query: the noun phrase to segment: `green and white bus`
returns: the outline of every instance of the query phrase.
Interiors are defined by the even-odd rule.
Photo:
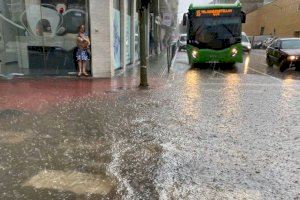
[[[190,64],[193,65],[196,63],[223,63],[232,64],[239,62],[243,62],[243,51],[241,43],[242,23],[244,23],[246,18],[244,13],[241,9],[241,4],[238,0],[235,4],[226,4],[190,5],[189,12],[184,15],[183,23],[187,28],[187,47],[186,47]]]

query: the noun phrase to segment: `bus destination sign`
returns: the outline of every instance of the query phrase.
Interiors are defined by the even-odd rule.
[[[208,9],[206,10],[196,10],[195,15],[196,17],[205,16],[218,16],[231,14],[233,13],[233,9]]]

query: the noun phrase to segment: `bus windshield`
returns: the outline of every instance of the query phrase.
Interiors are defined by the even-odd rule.
[[[190,29],[190,42],[195,46],[199,48],[205,48],[214,49],[218,50],[227,48],[236,43],[240,42],[241,32],[241,17],[195,17],[191,20]]]

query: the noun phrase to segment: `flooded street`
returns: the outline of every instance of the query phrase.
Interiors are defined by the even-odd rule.
[[[20,99],[15,102],[9,101],[9,92],[2,96],[1,101],[5,107],[0,108],[0,199],[10,200],[21,199],[147,199],[253,199],[257,200],[278,199],[292,199],[296,200],[300,198],[300,134],[300,73],[295,71],[287,71],[285,75],[279,73],[277,68],[270,69],[263,65],[264,59],[260,51],[245,56],[245,62],[229,70],[189,68],[185,52],[179,52],[171,72],[168,76],[161,67],[152,71],[149,89],[142,90],[135,87],[134,73],[116,84],[105,83],[101,90],[97,82],[90,88],[88,80],[78,89],[67,95],[57,88],[48,90],[49,97],[42,96],[43,91],[34,92],[37,104]],[[73,80],[66,80],[70,86]],[[44,105],[40,110],[34,108]],[[52,99],[58,95],[57,101]],[[10,90],[14,87],[11,83]]]

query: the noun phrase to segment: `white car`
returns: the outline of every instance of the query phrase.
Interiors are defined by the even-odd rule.
[[[247,33],[242,32],[242,43],[243,51],[248,52],[252,51],[251,50],[251,44],[247,35],[245,34]]]
[[[187,34],[181,34],[178,41],[178,50],[181,51],[182,49],[186,49],[187,41]]]

